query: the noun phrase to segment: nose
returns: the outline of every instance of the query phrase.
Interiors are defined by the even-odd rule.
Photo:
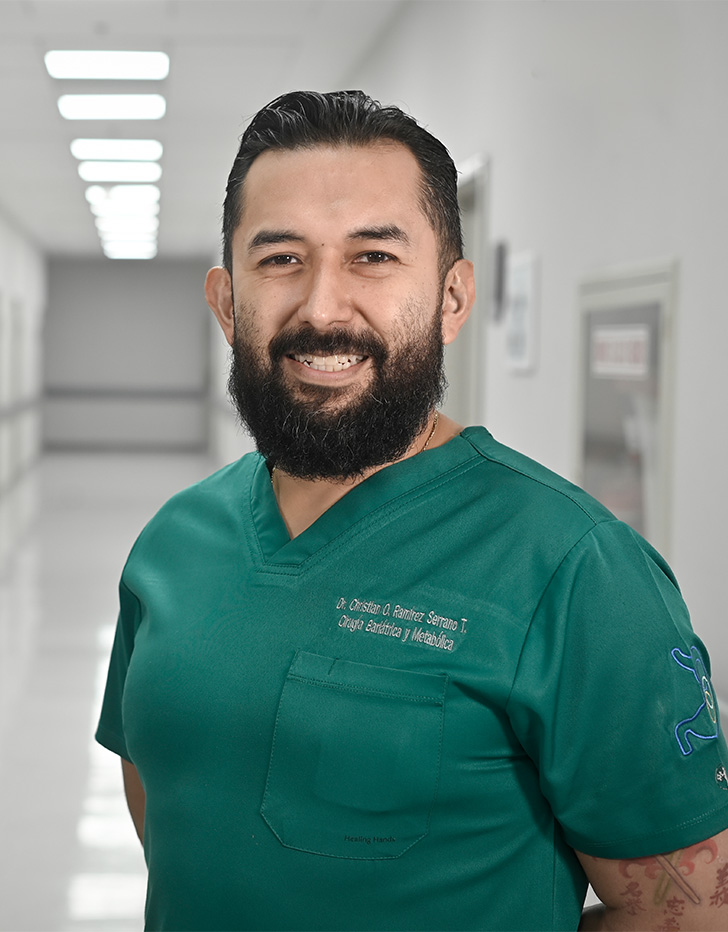
[[[322,259],[314,264],[305,278],[304,287],[305,291],[301,296],[297,313],[299,319],[317,329],[322,330],[349,322],[354,314],[351,297],[347,287],[345,271],[336,260]]]

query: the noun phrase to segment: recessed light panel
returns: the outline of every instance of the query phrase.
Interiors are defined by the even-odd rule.
[[[85,192],[105,254],[108,258],[121,259],[150,259],[157,255],[156,235],[159,224],[158,216],[160,192],[158,186],[151,184],[117,184],[109,187],[97,184],[88,187]]]
[[[162,170],[157,162],[137,162],[125,161],[121,162],[101,161],[85,161],[78,164],[78,173],[83,180],[91,182],[157,182],[161,176]]]
[[[103,251],[108,258],[115,259],[152,259],[157,253],[157,243],[114,241],[107,241],[102,244]]]
[[[71,151],[73,156],[80,160],[105,160],[120,161],[124,160],[141,161],[155,161],[161,158],[163,151],[162,145],[158,140],[144,139],[97,139],[81,138],[71,141]]]
[[[166,102],[163,96],[156,94],[104,94],[72,95],[61,95],[58,101],[59,112],[65,119],[74,120],[153,120],[162,118],[166,110]]]
[[[93,185],[86,189],[86,198],[89,203],[95,205],[112,202],[129,204],[133,202],[139,204],[153,204],[158,203],[160,196],[160,189],[154,184],[129,184],[127,185],[115,185],[109,188],[98,185]]]
[[[90,205],[92,214],[96,217],[129,216],[157,216],[159,213],[159,203],[147,204],[137,204],[133,202],[117,201],[106,201],[102,203]]]
[[[144,80],[160,80],[167,77],[169,70],[169,59],[166,53],[155,51],[51,50],[43,57],[49,76],[59,79]]]
[[[157,239],[156,232],[146,234],[134,231],[117,231],[110,233],[98,233],[102,243],[111,242],[124,242],[155,243]]]
[[[108,234],[119,232],[127,233],[132,232],[137,232],[146,234],[156,232],[159,225],[159,221],[157,217],[150,217],[113,217],[97,218],[95,222],[99,233]]]

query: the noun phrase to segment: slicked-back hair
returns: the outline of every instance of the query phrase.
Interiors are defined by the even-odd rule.
[[[359,90],[328,92],[296,91],[280,96],[264,107],[255,115],[243,134],[238,152],[228,179],[223,214],[223,265],[232,275],[232,238],[242,216],[245,178],[254,160],[267,150],[291,150],[321,146],[365,146],[387,141],[405,145],[415,157],[421,170],[421,208],[438,238],[440,275],[444,275],[463,254],[461,221],[457,193],[457,171],[445,146],[401,109],[393,106],[384,106]]]

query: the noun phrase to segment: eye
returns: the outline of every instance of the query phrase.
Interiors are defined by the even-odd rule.
[[[393,261],[395,261],[395,257],[390,254],[380,251],[369,251],[357,257],[356,261],[366,264],[381,264]]]
[[[260,266],[286,266],[291,265],[299,261],[295,256],[288,254],[277,254],[269,257],[261,261]]]

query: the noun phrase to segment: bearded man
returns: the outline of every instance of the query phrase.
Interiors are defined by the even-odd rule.
[[[584,492],[494,440],[483,427],[463,427],[436,412],[444,391],[443,346],[455,339],[474,302],[473,265],[463,258],[455,169],[445,147],[405,113],[355,92],[286,94],[261,110],[244,133],[224,201],[224,262],[207,276],[206,297],[234,352],[229,390],[259,450],[172,499],[141,533],[123,572],[119,621],[98,739],[122,758],[127,795],[149,866],[146,928],[156,930],[507,930],[728,928],[725,888],[728,852],[728,761],[703,645],[694,634],[670,568],[648,544]],[[605,905],[581,913],[589,880]]]

